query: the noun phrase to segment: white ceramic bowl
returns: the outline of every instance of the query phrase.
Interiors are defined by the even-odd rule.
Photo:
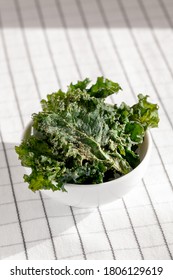
[[[66,184],[65,188],[67,192],[56,191],[54,192],[50,190],[42,190],[42,192],[51,198],[60,202],[66,205],[74,206],[76,207],[83,208],[96,207],[104,204],[109,203],[117,199],[122,197],[133,188],[138,185],[138,184],[144,175],[148,165],[151,152],[151,148],[152,142],[151,137],[149,132],[146,132],[144,139],[144,142],[140,145],[139,149],[139,153],[141,162],[136,168],[129,173],[117,179],[108,182],[97,184],[79,185],[81,184]],[[27,127],[24,132],[23,138],[27,137],[32,133],[31,126],[31,122]]]

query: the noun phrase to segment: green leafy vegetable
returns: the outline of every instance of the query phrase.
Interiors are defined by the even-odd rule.
[[[90,80],[87,78],[74,84],[70,84],[66,93],[59,91],[48,95],[46,100],[41,100],[42,111],[32,116],[34,133],[23,140],[21,144],[15,148],[22,165],[31,168],[31,175],[24,175],[24,180],[29,183],[29,188],[34,191],[42,189],[64,190],[64,183],[85,184],[96,184],[108,181],[119,177],[129,172],[138,165],[140,161],[139,156],[136,152],[138,145],[143,142],[144,135],[146,130],[151,127],[157,127],[159,122],[158,111],[158,105],[147,102],[147,96],[138,95],[139,102],[131,107],[123,103],[119,106],[105,103],[105,98],[110,95],[117,92],[122,89],[118,84],[102,77],[99,77],[94,85],[89,87]]]

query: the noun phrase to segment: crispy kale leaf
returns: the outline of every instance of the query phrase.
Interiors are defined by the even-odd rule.
[[[158,106],[147,101],[147,96],[138,95],[139,102],[131,107],[123,103],[119,106],[104,103],[106,97],[121,90],[121,87],[116,83],[102,77],[99,77],[94,85],[89,87],[90,80],[87,78],[74,84],[70,84],[66,93],[60,90],[47,96],[47,100],[41,100],[42,111],[37,114],[33,114],[33,125],[34,133],[26,139],[24,139],[20,145],[15,147],[23,166],[31,167],[31,175],[24,175],[24,180],[29,183],[29,188],[34,191],[42,189],[64,190],[64,183],[87,184],[92,184],[105,182],[119,177],[129,172],[138,165],[140,161],[139,156],[136,152],[138,145],[143,142],[143,138],[147,129],[151,127],[157,127],[159,122],[158,113]]]
[[[104,78],[105,77],[98,77],[96,83],[97,84],[92,85],[88,92],[91,96],[93,96],[97,98],[105,98],[110,95],[116,93],[120,90],[122,90],[118,83],[116,83]]]

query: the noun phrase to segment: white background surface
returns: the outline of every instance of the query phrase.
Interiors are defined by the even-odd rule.
[[[70,0],[0,0],[0,117],[1,129],[0,152],[0,259],[133,259],[172,259],[173,253],[173,100],[173,1],[169,0]],[[150,95],[150,100],[160,105],[160,128],[152,130],[153,145],[152,158],[146,175],[137,188],[127,195],[123,199],[97,209],[76,209],[55,203],[38,193],[34,194],[27,189],[27,184],[23,183],[23,176],[24,170],[21,166],[14,151],[14,145],[20,142],[21,133],[28,122],[32,113],[40,109],[39,101],[48,94],[60,88],[65,89],[70,82],[82,78],[88,77],[94,80],[100,74],[120,83],[125,92],[114,98],[115,103],[124,100],[131,104],[135,102],[136,96],[139,92]]]

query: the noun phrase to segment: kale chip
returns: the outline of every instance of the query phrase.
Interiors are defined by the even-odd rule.
[[[78,184],[97,184],[115,179],[129,172],[140,163],[140,158],[136,151],[138,146],[142,143],[146,130],[149,128],[158,126],[159,119],[158,114],[158,105],[147,102],[148,96],[138,95],[138,103],[131,107],[123,103],[119,106],[105,103],[105,98],[121,90],[120,85],[102,77],[98,77],[95,84],[89,87],[90,81],[88,78],[75,84],[70,84],[66,93],[60,90],[57,92],[47,95],[47,100],[41,100],[42,111],[32,115],[34,133],[22,141],[20,145],[15,147],[15,149],[23,166],[31,168],[31,175],[24,175],[24,180],[29,183],[29,188],[33,191],[44,189],[60,190],[65,191],[64,185],[67,183]]]

